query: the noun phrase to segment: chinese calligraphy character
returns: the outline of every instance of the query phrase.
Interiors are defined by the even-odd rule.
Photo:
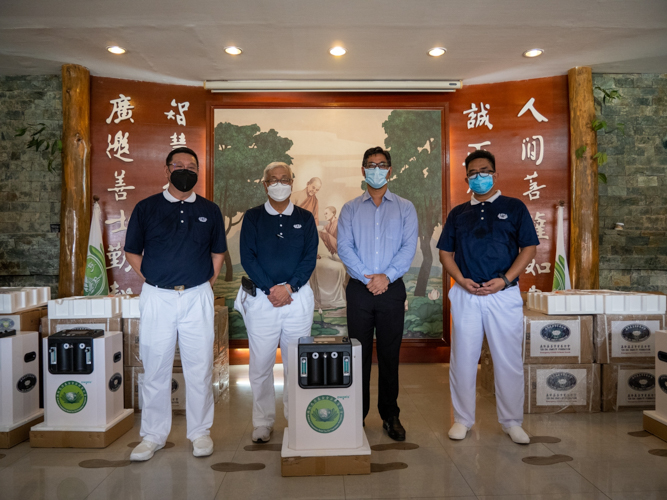
[[[484,105],[481,101],[479,110],[474,102],[471,105],[471,109],[465,111],[462,113],[468,115],[467,128],[469,129],[479,127],[485,124],[490,131],[494,126],[489,122],[489,117],[488,113],[490,109],[490,105],[488,104]]]
[[[114,156],[121,160],[125,162],[132,162],[133,159],[121,156],[125,154],[130,155],[128,141],[129,133],[125,133],[125,135],[123,135],[122,131],[118,131],[114,138],[112,143],[112,136],[108,133],[108,147],[106,151],[108,157],[111,158],[110,151],[114,151]]]
[[[171,137],[171,143],[172,149],[174,149],[178,147],[182,147],[186,146],[186,141],[185,134],[181,133],[179,137],[178,133],[174,133]]]
[[[184,114],[184,112],[188,110],[189,106],[189,102],[177,103],[174,98],[171,102],[172,107],[178,106],[178,115],[172,110],[164,113],[167,117],[167,119],[175,119],[178,125],[186,126],[186,120]]]
[[[115,280],[114,282],[111,286],[111,293],[114,295],[123,295],[127,294],[129,295],[133,294],[131,288],[129,288],[125,290],[121,290],[118,284]]]
[[[113,106],[113,108],[110,116],[106,119],[106,123],[110,124],[112,119],[115,113],[117,117],[114,121],[116,124],[123,120],[129,119],[133,124],[134,122],[132,115],[134,107],[135,106],[131,106],[130,103],[131,97],[127,97],[122,94],[119,94],[119,98],[110,100],[110,102]]]
[[[127,195],[126,190],[132,190],[136,188],[133,186],[127,186],[124,182],[124,178],[125,172],[123,169],[119,175],[118,172],[114,172],[114,176],[116,177],[116,185],[112,188],[108,188],[108,191],[114,191],[116,201],[119,201],[127,199]]]
[[[530,98],[530,100],[526,103],[517,116],[520,117],[527,111],[530,111],[535,119],[539,122],[546,122],[549,120],[538,112],[534,107],[535,98]]]
[[[123,254],[122,250],[120,248],[122,243],[118,243],[116,246],[109,244],[108,249],[107,256],[111,264],[106,269],[117,268],[121,269],[126,262],[126,258]],[[119,260],[122,256],[122,262]]]
[[[537,160],[535,165],[540,165],[543,159],[543,137],[540,135],[532,136],[533,141],[531,141],[529,137],[525,138],[522,142],[522,160],[529,159],[534,161]]]
[[[545,233],[545,229],[546,222],[545,218],[544,218],[546,214],[537,212],[534,218],[534,225],[537,233],[538,239],[550,239]]]
[[[475,148],[475,150],[479,150],[483,148],[482,147],[490,145],[492,143],[489,141],[483,141],[485,142],[469,144],[468,143],[468,147],[471,148]],[[464,166],[465,166],[465,161],[461,164]],[[470,153],[469,151],[467,155],[471,154]]]
[[[126,223],[127,221],[124,214],[124,210],[120,210],[120,217],[117,219],[111,219],[105,220],[105,224],[108,225],[112,225],[118,223],[121,225],[118,229],[112,229],[110,233],[114,233],[127,230],[127,226]]]
[[[526,267],[525,274],[532,274],[536,276],[535,270],[537,274],[550,273],[550,268],[551,264],[547,262],[541,264],[537,264],[534,258],[531,263]]]
[[[531,180],[538,177],[537,172],[533,172],[535,173],[531,175],[527,175],[523,180],[530,180],[529,191],[523,193],[524,196],[528,195],[531,201],[540,198],[540,189],[546,187],[546,185],[538,186],[538,182]]]

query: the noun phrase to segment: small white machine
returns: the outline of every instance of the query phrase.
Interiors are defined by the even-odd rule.
[[[82,431],[88,428],[105,428],[124,414],[123,367],[123,355],[122,332],[105,332],[103,330],[75,329],[60,331],[43,340],[44,362],[44,393],[45,421],[40,428],[44,430],[56,429]]]
[[[656,386],[655,393],[656,397],[656,413],[667,421],[667,331],[655,331],[656,364],[655,368]]]
[[[290,366],[288,372],[289,408],[289,422],[283,440],[282,457],[351,456],[370,455],[370,448],[363,429],[362,404],[362,352],[360,343],[355,339],[338,336],[304,337],[289,345]]]
[[[39,406],[39,332],[18,332],[11,330],[0,332],[0,432],[9,432],[30,422],[40,417],[43,413]]]

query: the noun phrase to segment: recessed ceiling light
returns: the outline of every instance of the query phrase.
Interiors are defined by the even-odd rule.
[[[346,54],[346,49],[340,46],[337,46],[330,49],[330,54],[336,56],[341,56],[345,54]]]
[[[545,50],[536,48],[535,49],[531,49],[524,52],[523,55],[525,57],[532,58],[537,57],[543,54]]]
[[[446,53],[446,48],[442,47],[436,47],[429,50],[428,53],[430,56],[437,57],[441,56]]]
[[[123,54],[127,51],[123,48],[119,46],[108,46],[107,49],[110,53],[118,55]]]
[[[234,46],[229,46],[224,48],[224,50],[227,54],[234,55],[239,55],[242,53],[242,49],[240,47]]]

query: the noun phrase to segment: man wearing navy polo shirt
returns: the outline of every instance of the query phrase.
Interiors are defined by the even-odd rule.
[[[166,158],[165,174],[169,182],[167,190],[140,201],[135,207],[128,225],[125,247],[126,258],[137,274],[145,279],[140,298],[140,354],[144,369],[143,385],[141,389],[142,405],[141,430],[142,441],[132,452],[131,461],[144,461],[150,459],[156,451],[164,447],[171,428],[171,401],[172,369],[176,343],[178,341],[186,386],[186,406],[187,438],[192,441],[194,457],[209,456],[213,451],[213,443],[208,432],[213,422],[212,365],[213,360],[214,316],[212,285],[219,274],[227,246],[222,215],[216,204],[196,195],[193,190],[198,178],[199,165],[196,153],[188,148],[176,148]]]
[[[347,325],[350,338],[357,338],[362,346],[363,394],[363,418],[367,416],[370,406],[370,380],[374,333],[376,338],[379,374],[378,395],[378,409],[389,437],[398,441],[405,440],[406,433],[399,419],[400,410],[397,404],[399,388],[399,354],[403,335],[406,293],[402,277],[409,269],[416,252],[418,229],[418,218],[413,204],[388,190],[387,183],[392,173],[390,153],[380,147],[369,148],[364,154],[361,169],[367,188],[364,194],[346,203],[341,210],[338,227],[338,253],[351,278],[346,288],[347,308]]]
[[[318,241],[318,234],[313,215],[308,211],[295,205],[290,201],[293,179],[291,168],[283,162],[273,162],[264,169],[263,185],[268,197],[267,202],[245,212],[240,238],[240,253],[242,265],[252,283],[240,288],[235,303],[235,309],[241,313],[247,329],[249,344],[249,379],[253,396],[253,408],[252,415],[253,427],[252,440],[259,443],[269,441],[275,420],[275,396],[273,370],[278,345],[280,344],[284,373],[286,381],[289,363],[288,342],[310,335],[314,309],[314,295],[308,283],[316,265]],[[284,416],[288,418],[288,391],[286,383],[283,388]]]
[[[531,440],[521,427],[523,420],[524,388],[522,346],[523,303],[518,285],[518,278],[535,256],[539,242],[531,216],[521,200],[503,196],[495,186],[497,176],[494,156],[488,151],[480,150],[472,153],[466,158],[466,181],[473,192],[471,200],[452,209],[448,216],[438,244],[442,264],[456,283],[449,291],[452,319],[452,339],[450,365],[450,386],[455,421],[448,434],[452,440],[463,440],[475,421],[476,375],[483,339],[486,334],[494,364],[498,419],[503,429],[515,443],[526,444]]]

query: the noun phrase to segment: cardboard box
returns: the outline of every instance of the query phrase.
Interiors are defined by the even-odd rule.
[[[119,315],[113,317],[91,318],[55,318],[57,319],[49,318],[47,324],[47,330],[46,335],[42,332],[44,336],[51,335],[60,331],[68,329],[84,328],[101,329],[106,332],[113,331],[122,331],[122,319]]]
[[[310,457],[281,457],[281,475],[285,477],[318,476],[371,474],[371,455],[358,455],[356,456],[332,456]]]
[[[525,390],[524,413],[548,413],[579,412],[590,413],[599,412],[601,399],[600,390],[600,364],[564,364],[562,365],[524,365],[524,384]]]
[[[98,431],[84,430],[86,431],[57,430],[46,427],[44,423],[34,426],[30,431],[30,446],[34,448],[106,448],[120,437],[133,428],[134,424],[134,415],[131,411],[125,410],[116,420]]]
[[[125,382],[124,386],[125,408],[134,408],[135,412],[141,411],[142,403],[140,388],[143,382],[144,372],[143,367],[124,367],[124,374]],[[172,376],[172,410],[178,413],[184,414],[186,408],[185,403],[186,388],[182,368],[174,366]]]
[[[665,314],[647,315],[604,315],[596,315],[594,320],[597,355],[597,362],[602,364],[615,363],[653,363],[655,359],[655,331],[665,329]]]
[[[655,408],[656,389],[655,364],[621,363],[623,364],[606,364],[601,366],[602,380],[602,412],[630,410],[651,410]]]
[[[523,359],[525,364],[589,364],[595,362],[595,354],[593,336],[593,316],[589,315],[577,316],[578,315],[562,316],[548,315],[524,308],[523,335]]]
[[[41,319],[47,315],[47,306],[43,306],[35,308],[28,309],[11,314],[0,314],[0,330],[11,330],[13,329],[17,331],[40,331]]]
[[[656,353],[655,364],[656,390],[656,413],[662,418],[667,420],[667,331],[662,330],[655,333],[655,347]]]

